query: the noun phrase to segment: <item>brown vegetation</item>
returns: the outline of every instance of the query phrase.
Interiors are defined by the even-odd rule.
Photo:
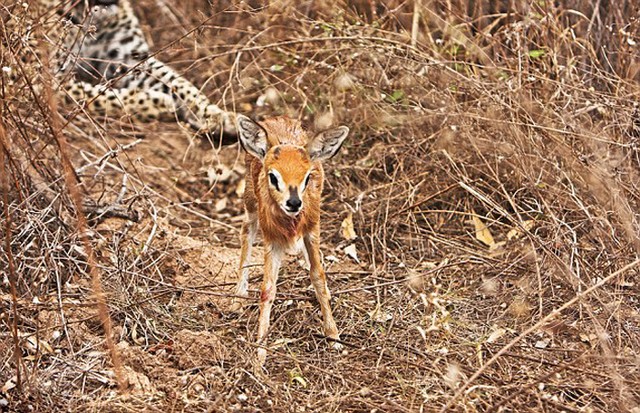
[[[332,353],[321,333],[318,309],[305,271],[292,260],[279,284],[264,378],[254,376],[249,368],[255,355],[256,305],[235,318],[228,309],[238,261],[244,167],[237,144],[220,149],[173,123],[134,124],[126,115],[118,118],[92,117],[80,107],[52,103],[43,96],[52,77],[11,66],[22,80],[10,88],[3,73],[0,136],[1,215],[0,292],[0,408],[4,411],[532,411],[637,412],[640,408],[639,191],[639,9],[631,0],[504,1],[485,9],[484,2],[417,0],[410,2],[228,2],[140,0],[135,7],[160,58],[171,63],[226,109],[256,116],[288,115],[318,129],[345,123],[352,131],[340,155],[327,164],[322,236],[333,309],[346,353]],[[21,39],[2,26],[2,67]],[[111,333],[99,316],[100,290],[90,279],[99,279],[112,324]],[[118,389],[113,354],[120,356],[125,390]],[[84,229],[74,188],[76,184],[89,224]],[[255,304],[261,262],[251,276]],[[9,1],[2,9],[3,22],[17,2]],[[65,154],[74,168],[65,176]]]

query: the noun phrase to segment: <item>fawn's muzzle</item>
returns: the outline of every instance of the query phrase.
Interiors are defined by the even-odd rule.
[[[287,212],[292,213],[298,213],[302,206],[302,201],[299,196],[297,190],[297,188],[290,188],[290,195],[289,199],[285,202],[285,205]]]

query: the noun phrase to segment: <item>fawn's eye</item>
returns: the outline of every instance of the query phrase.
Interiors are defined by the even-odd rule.
[[[278,191],[280,191],[279,185],[278,183],[278,179],[275,174],[271,173],[268,174],[271,185]]]

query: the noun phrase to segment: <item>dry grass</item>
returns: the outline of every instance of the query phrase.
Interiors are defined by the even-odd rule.
[[[228,109],[258,116],[286,114],[319,128],[341,123],[353,129],[342,154],[329,164],[323,223],[323,253],[339,259],[328,267],[336,317],[348,353],[332,354],[320,332],[319,312],[304,272],[292,262],[281,277],[265,378],[251,374],[258,307],[252,305],[237,318],[227,310],[237,259],[241,203],[237,193],[244,172],[238,145],[217,149],[175,124],[135,124],[128,118],[94,118],[75,105],[61,105],[62,129],[91,226],[82,230],[52,118],[52,106],[30,85],[47,84],[48,74],[26,75],[35,68],[14,62],[22,32],[3,30],[2,64],[19,70],[18,83],[10,87],[3,76],[0,138],[2,182],[0,361],[0,401],[8,411],[514,411],[637,412],[640,407],[640,312],[638,270],[639,155],[638,10],[632,1],[571,0],[557,3],[511,1],[485,8],[456,1],[323,2],[215,3],[194,0],[177,2],[143,0],[136,7],[156,51]],[[113,326],[114,351],[121,357],[128,391],[119,391],[89,275],[94,271],[100,276]],[[360,264],[345,257],[341,223],[352,212]],[[95,253],[95,266],[82,239],[87,234]]]

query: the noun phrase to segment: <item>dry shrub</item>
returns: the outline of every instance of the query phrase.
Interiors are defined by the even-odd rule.
[[[260,116],[287,114],[317,128],[346,123],[353,132],[340,157],[330,163],[323,220],[324,252],[342,261],[329,267],[337,317],[349,354],[333,355],[316,331],[319,317],[305,274],[292,264],[280,287],[282,301],[275,307],[270,375],[259,379],[248,373],[257,313],[252,308],[239,318],[229,317],[224,300],[232,283],[240,202],[236,194],[242,171],[235,148],[215,152],[207,142],[188,139],[179,127],[92,117],[70,104],[60,110],[69,121],[62,130],[76,153],[73,160],[89,211],[118,213],[90,230],[115,327],[113,336],[123,351],[127,374],[137,371],[136,381],[161,390],[153,396],[128,398],[108,391],[115,385],[109,359],[102,354],[104,333],[95,318],[86,257],[75,223],[76,211],[64,180],[60,155],[51,131],[49,108],[30,84],[43,81],[20,70],[14,87],[3,82],[2,135],[5,222],[0,235],[12,247],[0,255],[1,269],[14,262],[15,296],[9,292],[9,272],[1,290],[3,307],[17,310],[2,315],[2,384],[21,371],[25,392],[3,394],[14,410],[58,408],[68,401],[73,409],[141,410],[162,406],[195,411],[213,409],[344,411],[437,411],[448,403],[457,411],[631,411],[638,406],[638,274],[635,266],[588,294],[550,321],[544,317],[638,257],[638,116],[637,8],[632,1],[494,2],[427,1],[353,2],[147,2],[135,4],[156,50],[226,108]],[[342,220],[353,212],[360,266],[343,256]],[[3,30],[3,61],[17,65],[21,36]],[[20,370],[12,356],[15,337],[20,351]],[[221,161],[227,162],[223,180],[215,177]],[[486,361],[511,343],[495,362]],[[127,221],[135,209],[141,223]],[[532,333],[514,340],[542,320]]]

